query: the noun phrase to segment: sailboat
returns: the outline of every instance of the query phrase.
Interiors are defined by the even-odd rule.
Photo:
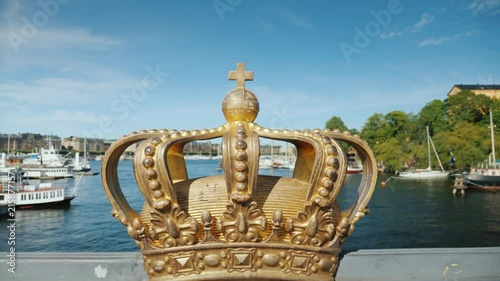
[[[293,170],[295,166],[295,161],[291,159],[291,153],[289,145],[289,144],[287,141],[286,146],[285,159],[277,159],[273,161],[273,168],[284,169],[289,169]]]
[[[273,168],[274,160],[274,144],[273,140],[271,140],[270,149],[270,155],[268,155],[260,156],[259,161],[259,168],[262,169],[271,169]]]
[[[72,163],[73,171],[78,175],[96,175],[100,173],[91,171],[91,167],[87,159],[87,141],[85,137],[84,142],[84,144],[83,161],[80,161],[79,152],[75,153],[75,157],[73,165]]]
[[[436,150],[433,143],[429,133],[429,129],[427,125],[426,129],[427,133],[428,158],[428,168],[424,169],[418,169],[410,170],[405,172],[401,172],[399,175],[400,178],[413,179],[433,179],[448,178],[448,172],[445,172]],[[431,154],[430,149],[432,145],[432,147],[439,164],[441,171],[432,170],[431,158]]]
[[[499,165],[496,160],[495,146],[494,135],[494,130],[492,114],[491,107],[490,110],[490,130],[492,146],[492,151],[488,163],[487,167],[482,167],[476,166],[471,168],[471,170],[469,174],[464,175],[464,179],[467,185],[472,188],[494,191],[500,191],[500,169]]]

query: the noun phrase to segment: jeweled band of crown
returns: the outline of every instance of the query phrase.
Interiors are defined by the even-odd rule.
[[[323,130],[277,130],[265,128],[253,123],[259,111],[259,104],[255,95],[245,88],[245,81],[253,79],[253,73],[245,71],[245,64],[238,62],[237,71],[229,73],[229,79],[237,80],[237,87],[225,96],[222,110],[228,123],[216,128],[190,131],[156,130],[133,132],[117,140],[106,153],[102,168],[102,179],[105,190],[113,208],[112,215],[127,227],[128,234],[134,239],[144,255],[144,266],[151,280],[170,280],[173,276],[177,280],[302,280],[310,278],[316,280],[333,280],[338,264],[338,256],[344,239],[353,232],[355,223],[369,211],[366,207],[376,184],[377,166],[371,149],[359,137],[337,131]],[[189,180],[183,153],[184,146],[191,141],[208,140],[222,137],[224,174]],[[288,141],[297,147],[297,158],[292,178],[258,175],[260,138]],[[351,208],[341,212],[336,199],[345,179],[346,169],[345,154],[337,141],[345,142],[358,151],[363,164],[363,173],[356,201]],[[119,158],[128,146],[140,141],[133,164],[137,184],[146,201],[141,214],[134,211],[127,202],[120,188],[117,169]]]

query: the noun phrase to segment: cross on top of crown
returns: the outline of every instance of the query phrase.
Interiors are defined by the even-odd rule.
[[[237,63],[237,70],[235,71],[229,71],[228,76],[228,80],[236,80],[236,84],[237,84],[236,88],[239,89],[244,89],[245,87],[245,81],[253,81],[254,76],[253,71],[246,71],[246,64],[244,63]]]

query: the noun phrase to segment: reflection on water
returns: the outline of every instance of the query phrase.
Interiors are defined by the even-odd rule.
[[[417,248],[434,247],[468,247],[499,246],[498,228],[500,221],[498,214],[500,210],[500,194],[472,191],[467,191],[466,196],[453,196],[451,189],[452,183],[451,179],[435,181],[415,181],[392,179],[384,189],[379,184],[370,203],[370,215],[359,222],[353,237],[347,240],[344,249],[377,248],[404,248],[413,247]],[[386,176],[379,176],[379,182],[385,180]],[[483,204],[485,200],[492,202],[489,206]]]
[[[414,181],[393,179],[383,188],[378,185],[369,205],[370,214],[357,223],[353,236],[348,238],[344,246],[345,250],[395,248],[468,247],[500,246],[500,239],[498,235],[500,231],[500,193],[485,192],[469,190],[464,197],[451,195],[451,180],[431,181]],[[110,215],[111,207],[102,187],[100,176],[88,176],[82,178],[77,198],[73,200],[71,208],[66,210],[43,210],[18,212],[16,226],[16,250],[24,251],[138,251],[135,243],[128,236],[124,227]],[[119,168],[122,189],[130,204],[138,212],[145,201],[136,186],[131,161],[121,161]],[[360,180],[360,175],[346,175],[345,186],[338,196],[339,205],[343,208],[350,206],[354,200]],[[216,160],[188,161],[188,173],[191,178],[219,174]],[[273,170],[261,169],[259,173],[278,176],[290,176],[294,171],[277,169]],[[5,236],[7,224],[4,216],[0,221],[0,235]],[[0,251],[6,251],[8,247],[6,237],[0,237]],[[74,185],[76,179],[56,180],[57,184]],[[100,171],[100,162],[92,162],[93,170]],[[380,175],[378,182],[387,180],[388,176]]]

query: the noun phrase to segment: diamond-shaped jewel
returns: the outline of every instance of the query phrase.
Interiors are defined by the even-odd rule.
[[[305,271],[306,271],[309,264],[309,256],[295,255],[292,260],[292,269],[296,270]]]
[[[175,259],[179,267],[179,272],[184,272],[194,270],[193,262],[192,261],[191,256],[184,256],[180,257],[176,257]]]
[[[235,258],[236,257],[235,261],[237,261],[237,265],[249,265],[249,254],[245,253],[241,254],[234,254]]]
[[[247,252],[233,252],[232,255],[232,268],[237,269],[251,269],[253,265],[253,254],[254,253],[250,252],[245,251]]]

